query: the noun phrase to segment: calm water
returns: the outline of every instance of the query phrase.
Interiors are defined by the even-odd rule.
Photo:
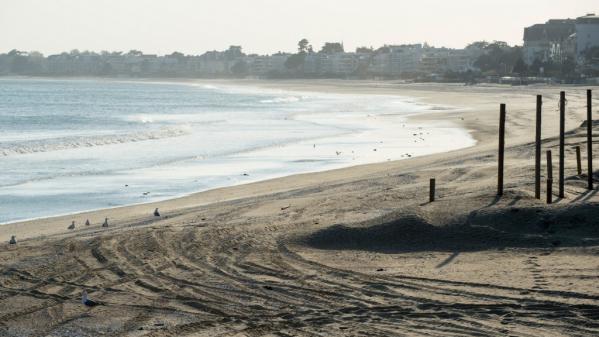
[[[475,143],[467,132],[448,123],[407,124],[405,115],[428,112],[432,107],[393,96],[316,94],[224,86],[93,80],[54,80],[0,79],[0,223],[164,199],[203,190],[303,172],[317,171],[353,165],[399,159],[469,146]]]

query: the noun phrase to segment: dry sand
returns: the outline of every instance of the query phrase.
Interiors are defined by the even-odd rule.
[[[458,112],[440,112],[418,118],[454,120],[471,130],[479,144],[471,148],[419,158],[295,176],[210,191],[168,201],[0,226],[0,336],[370,336],[599,336],[599,205],[596,191],[585,191],[585,178],[576,176],[574,146],[580,144],[586,154],[583,131],[579,126],[585,114],[584,88],[424,85],[353,81],[299,81],[257,82],[247,81],[240,83],[295,90],[392,94],[415,97],[427,102],[462,107]],[[562,88],[568,92],[566,155],[566,197],[549,206],[533,197],[534,95],[544,94],[543,149],[557,151],[558,93]],[[495,198],[498,104],[508,103],[506,170],[506,194],[501,198]],[[437,178],[438,202],[428,203],[428,179]],[[91,308],[79,304],[83,288],[102,305]],[[19,241],[17,245],[6,244],[12,233]],[[155,206],[160,208],[162,218],[151,216]],[[74,231],[66,230],[72,219],[78,223]],[[100,227],[104,217],[109,217],[109,228]],[[88,217],[93,222],[89,228],[82,225]],[[553,174],[557,176],[557,157]]]

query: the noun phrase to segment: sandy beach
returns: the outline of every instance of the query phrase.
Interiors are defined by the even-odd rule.
[[[415,118],[452,121],[467,128],[478,142],[474,147],[429,156],[292,176],[208,191],[166,201],[4,225],[0,229],[0,336],[479,336],[599,336],[599,206],[596,190],[587,191],[585,176],[576,175],[575,146],[580,145],[586,160],[585,130],[580,126],[586,116],[586,87],[402,84],[393,82],[323,81],[241,81],[234,84],[302,91],[398,95],[433,104],[457,107],[457,111],[440,111]],[[534,139],[535,95],[543,94],[543,150],[554,151],[554,175],[557,175],[559,90],[567,91],[565,199],[554,197],[552,206],[544,202],[546,165],[543,157],[542,201],[534,198]],[[497,199],[497,134],[500,103],[507,103],[505,195]],[[101,305],[89,308],[79,303],[83,288]],[[437,180],[437,202],[428,203],[429,178]],[[17,236],[17,245],[7,244],[12,234]],[[75,230],[66,230],[73,219],[78,224]],[[594,156],[599,156],[599,145],[595,145]],[[100,226],[108,217],[108,229]],[[161,217],[151,214],[158,207]],[[594,98],[595,116],[599,102]],[[91,226],[81,225],[89,218]]]

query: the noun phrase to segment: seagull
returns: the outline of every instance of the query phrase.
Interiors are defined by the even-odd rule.
[[[85,305],[91,307],[98,305],[99,303],[89,299],[86,290],[84,290],[83,289],[81,302]]]

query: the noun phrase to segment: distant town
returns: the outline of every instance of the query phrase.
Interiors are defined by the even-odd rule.
[[[306,38],[298,42],[298,49],[293,53],[279,53],[271,55],[244,54],[241,46],[232,46],[223,51],[210,51],[200,55],[187,55],[177,52],[163,56],[147,54],[136,50],[125,52],[95,52],[74,50],[55,55],[45,56],[38,52],[26,52],[15,50],[0,55],[0,76],[37,76],[68,77],[87,76],[137,78],[330,78],[357,79],[402,79],[408,81],[460,82],[474,83],[483,81],[516,84],[541,83],[599,83],[599,16],[591,13],[575,19],[553,19],[524,28],[523,46],[512,46],[500,41],[487,42],[483,41],[474,42],[462,49],[438,48],[427,44],[387,45],[378,48],[361,47],[353,51],[346,51],[342,42],[327,42],[319,49],[315,49]]]

